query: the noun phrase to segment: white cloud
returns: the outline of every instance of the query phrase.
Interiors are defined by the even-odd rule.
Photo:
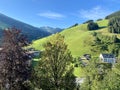
[[[58,19],[66,17],[62,14],[54,12],[48,11],[47,12],[43,12],[38,14],[40,16],[47,18],[54,19]]]
[[[79,11],[79,17],[82,18],[87,19],[91,19],[95,20],[101,18],[103,18],[108,15],[112,13],[113,12],[109,10],[101,7],[102,6],[97,6],[89,10],[84,10],[84,9]]]

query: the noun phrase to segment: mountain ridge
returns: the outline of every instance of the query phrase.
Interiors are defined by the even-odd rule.
[[[54,33],[56,33],[55,30],[52,30],[55,32],[50,31],[52,32],[47,31],[45,28],[42,28],[42,29],[28,24],[23,22],[10,17],[1,13],[0,14],[0,39],[3,35],[3,30],[7,28],[11,28],[14,27],[20,30],[21,30],[21,32],[27,36],[29,41],[35,40],[41,38],[48,36]],[[53,28],[50,30],[55,29]]]
[[[42,30],[45,30],[50,33],[52,34],[57,33],[62,31],[63,29],[57,27],[55,28],[48,26],[44,26],[39,28]]]
[[[117,11],[105,17],[105,19],[109,19],[113,17],[120,16],[120,10],[118,11]]]

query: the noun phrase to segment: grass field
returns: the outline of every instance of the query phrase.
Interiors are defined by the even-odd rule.
[[[90,31],[87,30],[87,24],[81,24],[77,26],[63,30],[61,33],[64,37],[65,35],[65,41],[68,46],[68,47],[70,50],[73,57],[79,57],[83,55],[84,54],[91,54],[96,56],[96,58],[99,54],[100,53],[95,53],[93,54],[90,49],[91,49],[90,43],[94,40],[94,38],[92,34],[94,32],[99,32],[104,35],[115,35],[110,33],[109,34],[107,26],[108,24],[108,20],[103,20],[101,21],[97,21],[98,24],[100,28],[98,30]],[[43,46],[52,36],[53,35],[34,41],[32,45],[30,46],[38,50],[44,50]],[[82,77],[83,76],[82,73],[82,69],[79,67],[75,68],[74,69],[74,75],[78,77]],[[120,34],[115,34],[119,37],[120,37]],[[35,59],[34,66],[37,62]]]
[[[101,21],[97,21],[98,25],[99,25],[100,29],[93,31],[88,31],[87,28],[87,24],[81,24],[75,27],[70,28],[66,29],[61,32],[62,35],[65,36],[65,41],[68,46],[68,47],[70,50],[73,56],[74,57],[78,57],[86,53],[89,53],[87,54],[91,53],[91,49],[90,51],[91,46],[89,45],[91,41],[92,42],[94,39],[94,37],[92,35],[93,32],[101,32],[102,34],[113,35],[109,33],[108,32],[107,28],[108,20],[103,20]],[[44,50],[43,45],[48,41],[50,37],[52,37],[52,35],[47,37],[45,38],[44,38],[34,41],[32,45],[31,46],[36,49],[39,50]]]

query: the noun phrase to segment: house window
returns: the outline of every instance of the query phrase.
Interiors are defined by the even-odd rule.
[[[109,58],[111,59],[108,59],[109,64],[110,63],[114,63],[114,59],[113,58]]]
[[[107,59],[105,57],[104,62],[107,62]]]
[[[111,63],[111,59],[108,59],[108,63]]]
[[[109,59],[109,63],[112,63],[112,59]]]

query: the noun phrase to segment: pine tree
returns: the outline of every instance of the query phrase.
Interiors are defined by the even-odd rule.
[[[114,17],[109,20],[108,27],[108,31],[111,33],[118,33],[119,35],[120,31],[120,17],[119,16],[115,16],[117,17]]]

